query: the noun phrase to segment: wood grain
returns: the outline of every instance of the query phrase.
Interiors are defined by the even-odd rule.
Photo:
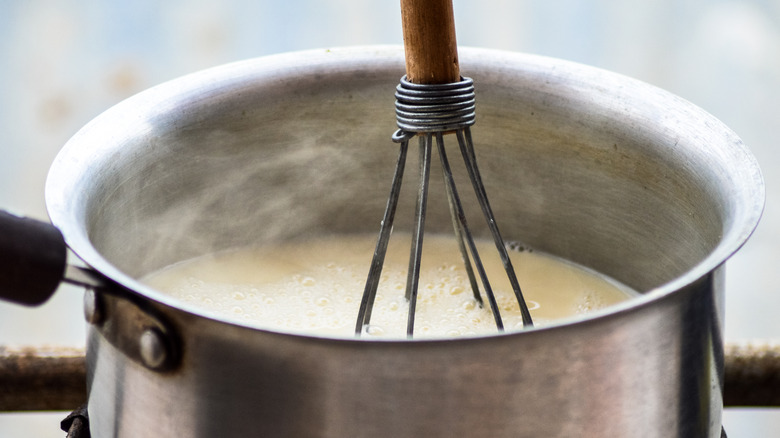
[[[780,342],[770,341],[740,341],[742,342],[728,342],[725,347],[724,405],[734,407],[780,407]]]
[[[8,347],[0,346],[0,411],[34,411],[63,410],[70,411],[85,403],[87,398],[85,349],[81,348],[61,347]]]
[[[406,64],[406,73],[408,81],[419,84],[446,84],[460,81],[460,76],[453,8],[451,0],[401,0],[401,7]]]

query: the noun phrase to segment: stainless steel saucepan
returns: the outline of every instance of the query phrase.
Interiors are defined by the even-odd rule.
[[[69,141],[54,162],[46,184],[46,200],[52,222],[72,250],[96,272],[100,285],[85,294],[90,329],[87,346],[90,428],[96,437],[159,436],[385,437],[456,436],[519,437],[720,437],[723,379],[723,264],[747,239],[759,220],[764,201],[763,182],[755,159],[731,130],[693,104],[649,85],[612,73],[556,59],[490,50],[461,49],[461,70],[476,82],[478,123],[473,127],[483,177],[504,237],[593,268],[644,293],[640,297],[593,314],[522,332],[468,339],[395,341],[323,338],[262,331],[179,302],[140,283],[137,278],[171,263],[231,247],[339,233],[377,233],[396,152],[389,138],[395,128],[393,91],[405,68],[401,47],[361,47],[285,54],[230,64],[180,78],[135,95],[96,118]],[[451,228],[444,199],[431,198],[427,222],[430,233]],[[55,254],[53,276],[62,276],[62,263]]]

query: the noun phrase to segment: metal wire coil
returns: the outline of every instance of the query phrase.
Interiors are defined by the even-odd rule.
[[[404,75],[396,89],[396,114],[399,130],[393,136],[394,141],[399,142],[409,138],[415,133],[432,132],[446,132],[464,128],[475,124],[475,93],[472,78],[463,78],[458,82],[446,84],[416,84],[409,82]]]

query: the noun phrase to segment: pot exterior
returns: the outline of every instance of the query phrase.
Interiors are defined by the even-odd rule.
[[[88,343],[89,412],[94,437],[261,436],[321,437],[374,436],[719,437],[722,407],[723,263],[745,242],[757,224],[763,205],[763,183],[755,160],[736,135],[706,112],[662,90],[609,72],[549,58],[479,49],[460,50],[462,73],[474,79],[477,95],[476,151],[488,195],[505,239],[591,267],[643,293],[628,302],[578,318],[507,335],[457,340],[372,341],[318,338],[263,331],[176,301],[140,283],[137,278],[172,263],[227,248],[344,233],[377,233],[397,152],[389,137],[394,129],[393,90],[404,71],[401,47],[366,47],[278,55],[223,66],[160,85],[117,105],[83,128],[63,149],[49,172],[46,197],[51,219],[80,258],[121,286],[125,293],[89,293],[93,314]],[[448,232],[452,228],[441,181],[432,177],[425,232]],[[409,226],[413,209],[414,184],[405,184],[396,220],[396,230]]]
[[[175,311],[168,311],[186,346],[179,369],[169,372],[154,372],[132,361],[94,329],[90,331],[88,349],[90,427],[95,437],[155,436],[230,437],[257,436],[290,437],[441,437],[464,436],[507,437],[720,437],[721,428],[723,357],[721,331],[722,278],[720,269],[660,303],[640,307],[606,318],[549,330],[492,338],[445,342],[390,342],[333,341],[260,332],[235,326],[215,328],[212,321]]]

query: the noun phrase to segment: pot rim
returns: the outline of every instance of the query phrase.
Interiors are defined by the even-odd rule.
[[[98,116],[84,126],[66,143],[53,162],[45,186],[46,205],[52,223],[61,230],[68,245],[79,258],[96,270],[137,294],[160,304],[208,319],[253,330],[301,337],[374,342],[410,342],[405,339],[362,339],[274,331],[211,314],[198,307],[182,303],[145,285],[123,272],[102,256],[91,243],[88,235],[84,197],[76,188],[87,173],[101,171],[95,157],[105,156],[119,148],[123,138],[128,138],[145,126],[144,116],[172,110],[175,104],[193,93],[203,92],[204,88],[223,86],[232,82],[244,82],[248,76],[285,77],[301,65],[356,70],[368,60],[387,66],[403,65],[403,47],[394,46],[359,46],[299,51],[248,59],[218,66],[192,73],[145,90],[119,103]],[[657,104],[678,107],[695,116],[712,130],[722,131],[723,143],[728,143],[733,160],[741,162],[742,172],[733,179],[735,194],[734,216],[730,223],[724,225],[724,233],[719,243],[710,253],[684,274],[637,297],[587,314],[564,318],[543,326],[514,332],[458,338],[432,338],[416,339],[412,342],[448,342],[489,337],[527,335],[532,332],[560,329],[575,324],[581,324],[636,310],[665,299],[714,271],[743,246],[757,226],[763,211],[765,199],[765,186],[757,161],[735,133],[709,113],[687,101],[649,84],[619,74],[573,62],[543,56],[491,49],[461,47],[459,51],[463,71],[468,73],[468,65],[489,58],[508,66],[519,65],[537,71],[548,71],[552,74],[578,74],[590,81],[610,84],[610,91],[625,87],[643,92],[642,99],[654,99]],[[390,93],[396,84],[387,84]]]

